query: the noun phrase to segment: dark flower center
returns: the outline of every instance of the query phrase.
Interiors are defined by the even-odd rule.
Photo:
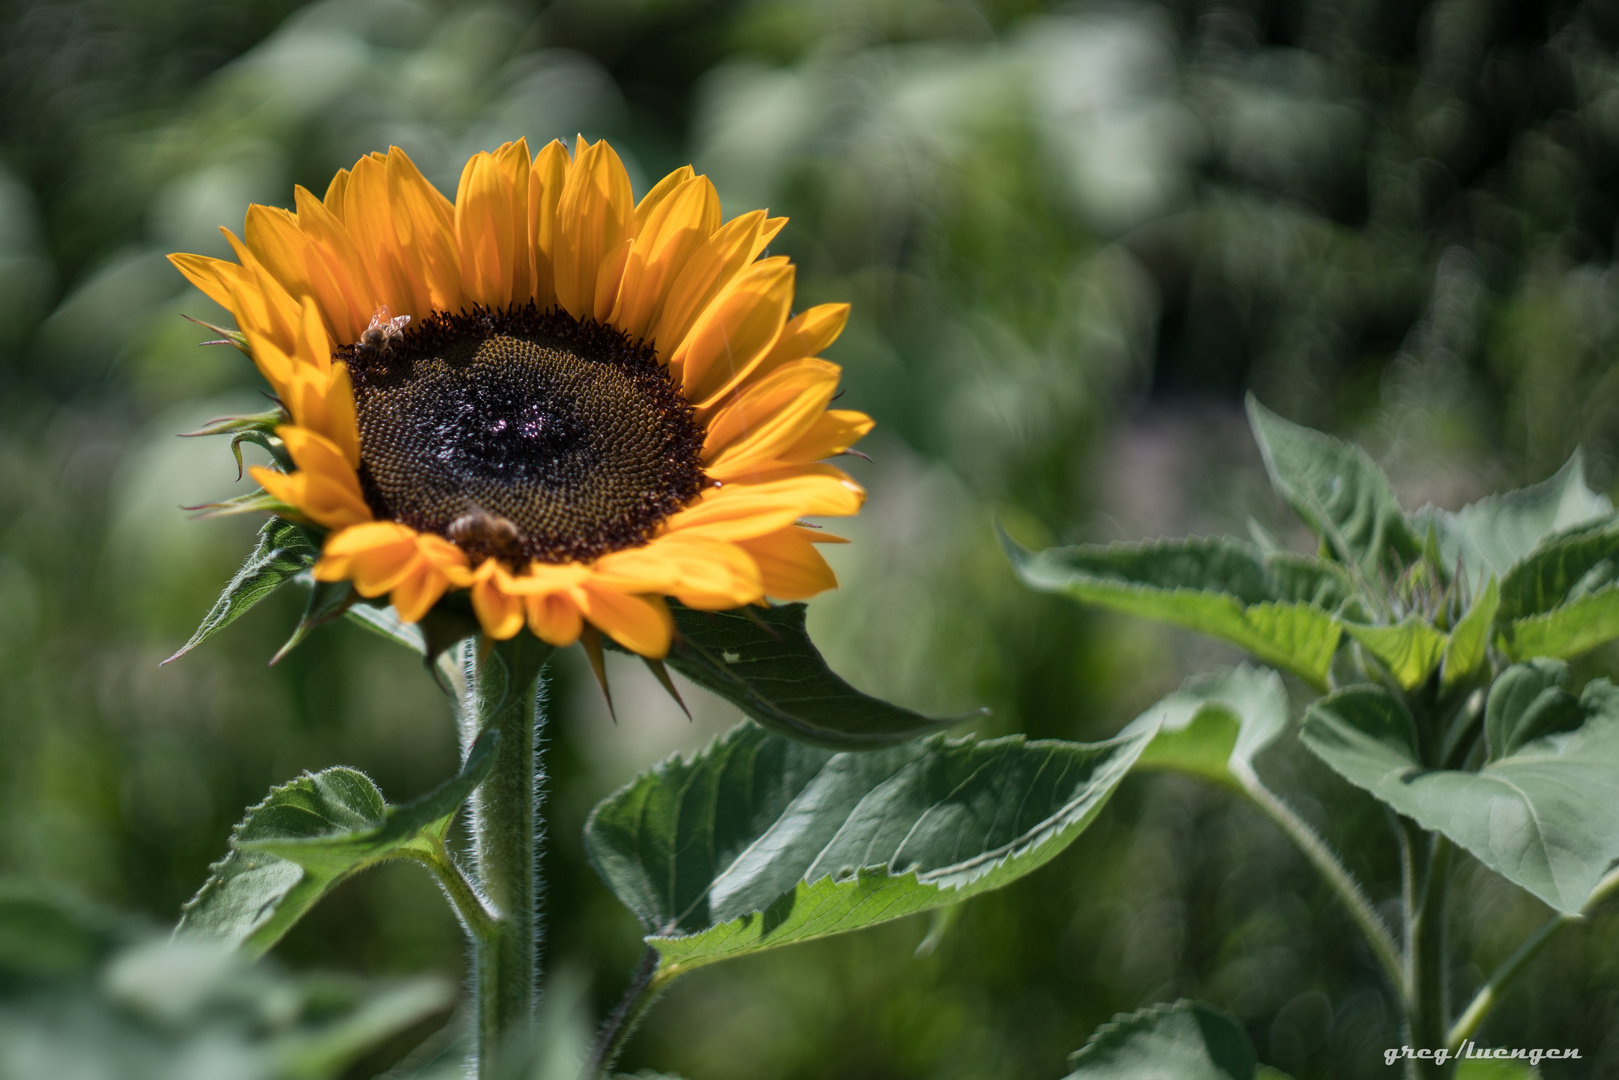
[[[335,355],[349,364],[359,422],[362,491],[375,515],[456,541],[477,561],[494,556],[512,564],[585,560],[646,542],[660,523],[693,500],[707,483],[699,460],[704,435],[684,397],[658,363],[653,348],[593,321],[579,322],[560,310],[539,311],[531,304],[507,310],[433,315],[399,335],[372,335]]]

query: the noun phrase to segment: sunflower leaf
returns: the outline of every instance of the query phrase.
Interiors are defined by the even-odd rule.
[[[1250,424],[1275,490],[1343,563],[1358,567],[1368,581],[1377,581],[1387,566],[1391,550],[1401,566],[1419,553],[1420,544],[1410,531],[1385,474],[1362,448],[1288,421],[1263,407],[1251,393],[1247,401]]]
[[[1578,699],[1558,688],[1565,670],[1561,664],[1546,661],[1510,668],[1492,686],[1486,707],[1486,732],[1493,754],[1478,772],[1427,769],[1419,760],[1417,727],[1403,703],[1383,688],[1364,684],[1343,689],[1312,705],[1300,735],[1305,745],[1344,778],[1428,829],[1443,833],[1489,867],[1566,914],[1578,914],[1619,854],[1619,690],[1605,680],[1592,681]]]
[[[1614,510],[1607,497],[1591,490],[1585,480],[1583,455],[1578,450],[1556,474],[1541,483],[1484,498],[1455,512],[1426,508],[1417,516],[1429,516],[1438,530],[1444,562],[1452,567],[1459,561],[1467,573],[1474,590],[1480,589],[1491,572],[1501,578],[1536,549],[1546,537],[1611,516]]]
[[[1280,677],[1272,670],[1242,666],[1193,677],[1182,688],[1159,701],[1121,731],[1121,738],[1147,732],[1154,736],[1141,755],[1135,767],[1175,770],[1241,789],[1232,768],[1241,769],[1285,730],[1288,722],[1288,699]]]
[[[120,1080],[171,1080],[180,1075],[281,1080],[334,1080],[346,1076],[370,1076],[391,1066],[449,1018],[457,996],[454,984],[442,978],[363,980],[325,974],[289,974],[272,965],[257,964],[219,942],[157,938],[143,925],[44,893],[0,883],[0,1077],[116,1077]]]
[[[932,718],[860,692],[831,671],[805,631],[805,604],[793,603],[747,611],[704,612],[669,603],[679,635],[663,662],[686,678],[738,706],[751,719],[779,734],[831,749],[850,750],[890,746],[940,729],[967,717]],[[605,637],[603,644],[625,652]]]
[[[278,518],[271,518],[260,530],[256,547],[225,588],[188,642],[163,663],[168,663],[184,655],[239,617],[277,589],[310,568],[318,556],[318,550],[303,527]]]
[[[1180,1080],[1254,1080],[1258,1073],[1257,1054],[1244,1028],[1230,1015],[1207,1004],[1183,999],[1172,1005],[1155,1005],[1131,1014],[1121,1014],[1095,1031],[1084,1047],[1070,1056],[1070,1080],[1159,1080],[1168,1076]]]
[[[1289,669],[1322,687],[1342,631],[1330,612],[1347,602],[1350,586],[1340,569],[1323,561],[1286,553],[1262,554],[1258,548],[1231,538],[1203,538],[1135,544],[1089,545],[1032,552],[1002,532],[1003,545],[1020,579],[1032,588],[1181,626],[1230,641],[1266,661]]]
[[[1532,553],[1512,567],[1500,584],[1501,599],[1496,615],[1503,650],[1514,660],[1540,656],[1568,658],[1619,636],[1619,529],[1605,522],[1575,528],[1545,540]]]
[[[402,806],[388,806],[374,783],[359,771],[339,766],[303,776],[271,791],[265,800],[250,809],[231,834],[231,852],[212,866],[210,878],[184,908],[177,932],[222,940],[258,956],[272,946],[323,896],[348,876],[386,859],[405,857],[442,839],[456,811],[492,767],[499,733],[491,731],[477,739],[461,772],[425,796]]]
[[[690,759],[668,758],[598,804],[585,827],[586,852],[604,881],[642,923],[665,976],[723,959],[867,926],[955,902],[1014,881],[1054,857],[1090,824],[1153,735],[1148,731],[1092,745],[1010,738],[948,740],[940,736],[884,750],[840,754],[785,738],[746,721]]]

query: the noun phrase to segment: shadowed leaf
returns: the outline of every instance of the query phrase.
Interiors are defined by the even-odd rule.
[[[690,760],[671,757],[597,805],[586,826],[586,852],[615,895],[639,918],[667,973],[816,937],[845,932],[960,900],[1013,881],[1055,856],[1091,822],[1152,736],[1149,732],[1091,745],[1008,737],[986,741],[933,739],[870,753],[832,753],[743,723]]]
[[[1082,1049],[1070,1056],[1070,1080],[1255,1080],[1258,1059],[1251,1041],[1242,1026],[1229,1014],[1200,1002],[1183,1000],[1171,1005],[1156,1005],[1128,1015],[1121,1014],[1097,1030]]]
[[[1566,914],[1578,913],[1619,853],[1619,690],[1603,679],[1589,684],[1578,700],[1559,689],[1560,671],[1544,665],[1518,665],[1495,682],[1486,709],[1486,730],[1495,756],[1478,772],[1427,769],[1419,761],[1417,728],[1402,702],[1380,687],[1365,685],[1344,689],[1312,705],[1300,735],[1305,744],[1340,775],[1426,828],[1443,833],[1492,869]]]
[[[805,630],[805,604],[793,603],[750,611],[704,612],[669,603],[679,635],[664,663],[691,681],[729,701],[765,728],[795,739],[831,749],[850,750],[890,746],[940,729],[967,717],[933,718],[861,693],[831,671]],[[623,651],[604,637],[604,645]]]

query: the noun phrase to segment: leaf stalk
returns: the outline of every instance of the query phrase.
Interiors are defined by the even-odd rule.
[[[1328,884],[1365,938],[1389,984],[1403,1004],[1409,999],[1404,962],[1391,934],[1359,884],[1321,837],[1285,803],[1265,786],[1248,763],[1239,759],[1230,763],[1231,770],[1246,794],[1288,837]]]
[[[581,1075],[582,1080],[604,1080],[651,1005],[676,975],[672,972],[659,970],[659,952],[649,944],[642,955],[630,984],[598,1033],[585,1069]]]

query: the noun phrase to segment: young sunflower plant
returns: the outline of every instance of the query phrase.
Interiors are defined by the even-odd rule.
[[[1049,860],[1091,822],[1145,743],[1134,736],[1096,745],[918,737],[948,724],[860,694],[830,671],[805,634],[802,600],[836,584],[816,545],[838,540],[806,520],[856,514],[864,491],[828,460],[845,452],[873,426],[864,413],[830,408],[840,369],[818,356],[844,327],[848,305],[823,305],[792,315],[794,267],[765,249],[786,222],[757,210],[723,222],[715,188],[687,167],[666,176],[637,203],[621,161],[606,143],[578,142],[575,156],[555,141],[533,156],[521,141],[468,161],[453,203],[432,187],[397,147],[338,173],[322,199],[299,187],[295,211],[251,206],[233,261],[175,254],[174,265],[235,318],[237,330],[216,330],[250,357],[273,391],[274,411],[220,420],[201,431],[263,446],[274,462],[251,471],[261,490],[207,510],[268,514],[258,545],[178,657],[289,580],[310,586],[308,609],[282,652],[323,623],[345,615],[418,651],[453,698],[463,739],[458,772],[425,798],[392,807],[364,774],[341,766],[296,778],[250,809],[179,926],[262,954],[339,881],[384,859],[416,860],[436,876],[470,939],[473,969],[473,1052],[478,1076],[509,1075],[534,1048],[534,1005],[541,984],[537,865],[544,666],[555,648],[581,643],[605,692],[604,645],[640,656],[674,695],[669,668],[739,706],[750,719],[692,759],[665,761],[596,807],[585,840],[595,868],[644,925],[647,953],[585,1067],[603,1076],[646,1007],[673,977],[700,965],[944,906],[1010,881]],[[470,801],[470,851],[450,851],[449,825]]]

